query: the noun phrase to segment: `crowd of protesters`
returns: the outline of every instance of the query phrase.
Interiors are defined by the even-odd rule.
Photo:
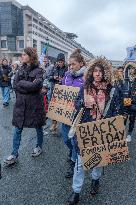
[[[111,64],[104,57],[99,57],[86,64],[86,62],[79,49],[75,50],[70,56],[67,63],[63,53],[58,54],[55,65],[51,63],[47,55],[45,57],[42,65],[39,64],[37,53],[35,49],[30,47],[23,50],[21,62],[17,61],[13,63],[7,61],[7,59],[2,59],[0,62],[0,85],[2,93],[4,108],[9,106],[10,98],[10,91],[15,92],[16,98],[13,113],[13,118],[12,123],[14,127],[13,140],[13,145],[11,153],[5,161],[6,166],[13,164],[18,161],[19,154],[19,150],[23,128],[35,128],[37,133],[37,140],[36,145],[31,155],[36,157],[42,154],[43,136],[43,127],[47,120],[48,105],[51,99],[52,93],[55,85],[58,84],[68,86],[77,87],[81,88],[75,102],[76,118],[82,107],[84,110],[80,123],[83,123],[95,121],[102,119],[103,117],[107,118],[123,114],[125,126],[128,121],[128,129],[127,142],[131,142],[133,129],[134,129],[136,113],[136,62],[125,62],[123,66],[113,71]],[[66,205],[72,205],[78,203],[80,194],[84,181],[84,172],[76,135],[73,138],[69,139],[68,134],[71,126],[62,123],[61,131],[63,140],[69,151],[68,158],[69,166],[65,178],[73,178],[72,188],[72,192],[68,198]],[[97,194],[99,190],[99,184],[103,169],[102,167],[98,168],[94,167],[90,173],[92,180],[90,192],[91,196]],[[57,133],[58,122],[52,119],[50,130],[51,133]]]

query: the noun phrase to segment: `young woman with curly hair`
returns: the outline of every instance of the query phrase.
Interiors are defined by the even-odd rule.
[[[85,77],[85,81],[84,85],[80,90],[79,94],[76,100],[75,105],[78,114],[82,107],[84,108],[84,112],[81,118],[80,124],[81,123],[85,123],[102,119],[104,114],[105,108],[110,99],[110,94],[112,89],[111,78],[112,80],[112,75],[111,71],[112,69],[110,65],[105,58],[98,58],[93,61],[90,66],[87,72]],[[76,136],[74,138],[75,145],[74,143],[75,149],[76,151],[77,149],[77,158],[74,171],[73,182],[73,186],[72,184],[73,191],[68,200],[66,204],[69,205],[73,205],[79,202],[79,195],[81,191],[83,185],[84,179],[84,172],[80,155],[80,152],[77,141]],[[92,182],[91,187],[90,194],[94,195],[98,193],[99,187],[99,180],[102,174],[103,167],[98,167],[100,168],[94,168],[90,170],[90,174],[92,178]],[[115,89],[114,94],[109,109],[108,109],[106,117],[110,117],[115,116],[119,114],[119,109],[121,100],[120,99],[117,91]]]

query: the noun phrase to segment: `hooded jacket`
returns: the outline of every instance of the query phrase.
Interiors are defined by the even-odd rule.
[[[129,66],[133,66],[136,70],[136,63],[127,63],[125,67],[125,78],[123,82],[122,83],[120,90],[120,94],[122,97],[122,114],[131,114],[136,115],[136,76],[130,76],[129,73]],[[124,106],[124,98],[130,98],[131,100],[131,105],[129,106]]]

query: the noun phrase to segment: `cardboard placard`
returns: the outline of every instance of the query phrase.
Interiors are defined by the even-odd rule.
[[[124,120],[122,116],[116,116],[118,117],[114,117],[100,120],[92,122],[81,124],[77,126],[77,132],[76,130],[77,135],[78,145],[80,149],[80,151],[81,157],[83,161],[83,165],[85,170],[88,169],[95,167],[100,167],[112,164],[114,164],[130,160],[129,155],[128,148],[126,140],[126,134],[125,129]]]
[[[55,85],[55,87],[52,96],[51,103],[50,101],[47,117],[53,120],[55,120],[64,123],[68,125],[72,125],[72,123],[74,116],[76,112],[74,105],[75,100],[78,94],[80,88],[76,87],[60,85]]]

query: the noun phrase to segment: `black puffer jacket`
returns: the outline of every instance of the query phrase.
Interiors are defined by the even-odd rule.
[[[61,68],[58,66],[53,68],[51,73],[50,74],[49,81],[55,84],[60,84],[61,83],[58,79],[54,79],[54,77],[60,78],[64,79],[63,78],[65,75],[65,71],[66,73],[68,69],[65,65]]]
[[[10,79],[9,74],[11,71],[11,67],[7,65],[4,65],[0,66],[0,86],[3,87],[7,87],[11,85],[11,77]]]
[[[45,114],[43,98],[41,92],[42,87],[43,83],[43,73],[42,69],[37,66],[38,67],[31,68],[25,65],[23,65],[18,71],[15,76],[13,86],[14,91],[15,89],[16,95],[16,102],[14,107],[12,124],[17,127],[21,128],[24,127],[33,128],[37,128],[43,126],[45,122]]]

